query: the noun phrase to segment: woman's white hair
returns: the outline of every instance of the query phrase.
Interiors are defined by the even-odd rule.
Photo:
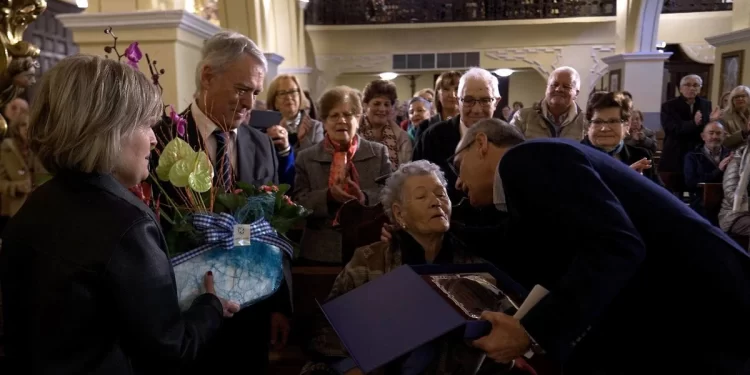
[[[481,68],[473,67],[461,76],[458,87],[458,92],[459,98],[463,97],[465,88],[467,82],[471,80],[480,81],[489,84],[492,89],[492,94],[493,98],[500,98],[499,85],[498,79],[493,74],[486,70]]]
[[[401,165],[385,182],[385,186],[381,192],[381,200],[385,212],[392,223],[396,222],[393,216],[392,207],[393,203],[401,203],[403,195],[403,185],[408,178],[413,176],[434,175],[445,188],[447,186],[447,182],[443,172],[438,165],[425,160],[419,160],[417,161],[409,162]]]
[[[201,51],[201,60],[197,66],[195,74],[196,94],[200,93],[201,87],[201,76],[204,65],[210,67],[213,72],[221,72],[232,62],[240,58],[244,55],[249,55],[262,64],[264,72],[267,72],[268,65],[267,60],[261,49],[250,39],[244,35],[233,31],[223,31],[214,35],[206,41]]]
[[[139,128],[153,126],[161,117],[163,110],[160,90],[143,73],[123,63],[97,56],[87,55],[75,55],[63,59],[44,75],[32,106],[28,134],[31,149],[47,170],[53,173],[66,170],[88,173],[111,173],[119,166],[122,141]]]

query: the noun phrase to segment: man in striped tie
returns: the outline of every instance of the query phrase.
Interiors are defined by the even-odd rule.
[[[263,53],[254,42],[242,34],[228,31],[216,34],[205,42],[202,51],[202,58],[197,67],[195,78],[197,87],[193,103],[181,114],[186,123],[183,139],[196,150],[202,150],[207,153],[215,169],[214,186],[225,191],[231,191],[237,181],[253,185],[288,183],[293,181],[279,181],[279,172],[294,163],[293,153],[280,153],[269,136],[247,125],[258,94],[262,91],[268,64]],[[274,295],[267,300],[242,310],[226,322],[213,343],[200,358],[194,373],[230,372],[238,360],[251,365],[255,373],[265,373],[267,368],[269,342],[279,348],[285,344],[289,331],[289,322],[287,317],[291,312],[289,281]],[[171,121],[167,121],[155,129],[159,147],[163,147],[177,134]],[[162,186],[173,201],[180,201],[179,196],[172,187],[162,182]],[[285,271],[286,280],[292,280],[287,261]],[[151,160],[158,163],[157,157]]]

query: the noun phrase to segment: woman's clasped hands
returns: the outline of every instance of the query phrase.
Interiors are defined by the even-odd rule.
[[[336,184],[330,187],[329,191],[333,199],[340,203],[344,203],[353,199],[358,201],[363,204],[365,203],[365,195],[357,184],[351,179],[346,179],[346,185]]]

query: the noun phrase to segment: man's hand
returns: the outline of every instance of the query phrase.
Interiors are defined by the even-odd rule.
[[[484,311],[480,318],[489,321],[492,325],[492,330],[489,335],[474,341],[472,345],[482,350],[492,359],[500,363],[509,363],[513,360],[524,355],[529,349],[531,345],[531,341],[519,320],[505,314],[498,312]]]
[[[343,375],[364,375],[364,373],[358,368],[354,368],[349,370]]]
[[[277,312],[271,313],[271,330],[270,334],[271,340],[270,342],[274,349],[275,350],[279,350],[283,349],[286,345],[288,338],[290,330],[290,324],[288,318],[284,314]]]
[[[633,140],[639,141],[644,139],[644,133],[641,131],[634,131],[631,135]]]
[[[312,122],[310,118],[307,114],[304,114],[300,122],[300,124],[297,131],[298,140],[302,140],[309,132],[312,127]]]
[[[643,173],[644,170],[649,169],[653,166],[650,160],[646,158],[642,158],[642,159],[630,165],[630,168],[636,171],[636,172]]]
[[[276,125],[268,128],[267,133],[272,139],[277,151],[283,151],[289,148],[288,130],[280,125]]]
[[[725,171],[726,168],[733,157],[733,153],[730,153],[728,156],[721,160],[718,166],[718,167],[721,171]]]
[[[696,125],[700,126],[702,121],[702,114],[699,110],[698,112],[696,112],[694,119]]]

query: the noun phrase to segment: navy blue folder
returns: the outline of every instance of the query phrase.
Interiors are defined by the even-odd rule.
[[[520,298],[526,298],[523,289],[494,267],[486,265],[417,266],[413,267],[404,265],[360,287],[322,305],[321,309],[354,361],[363,372],[368,373],[383,366],[407,353],[456,329],[464,327],[464,339],[475,339],[488,334],[491,327],[487,321],[468,321],[435,290],[423,280],[420,274],[434,274],[487,272],[493,275],[503,291],[509,290],[508,296],[516,295]]]

